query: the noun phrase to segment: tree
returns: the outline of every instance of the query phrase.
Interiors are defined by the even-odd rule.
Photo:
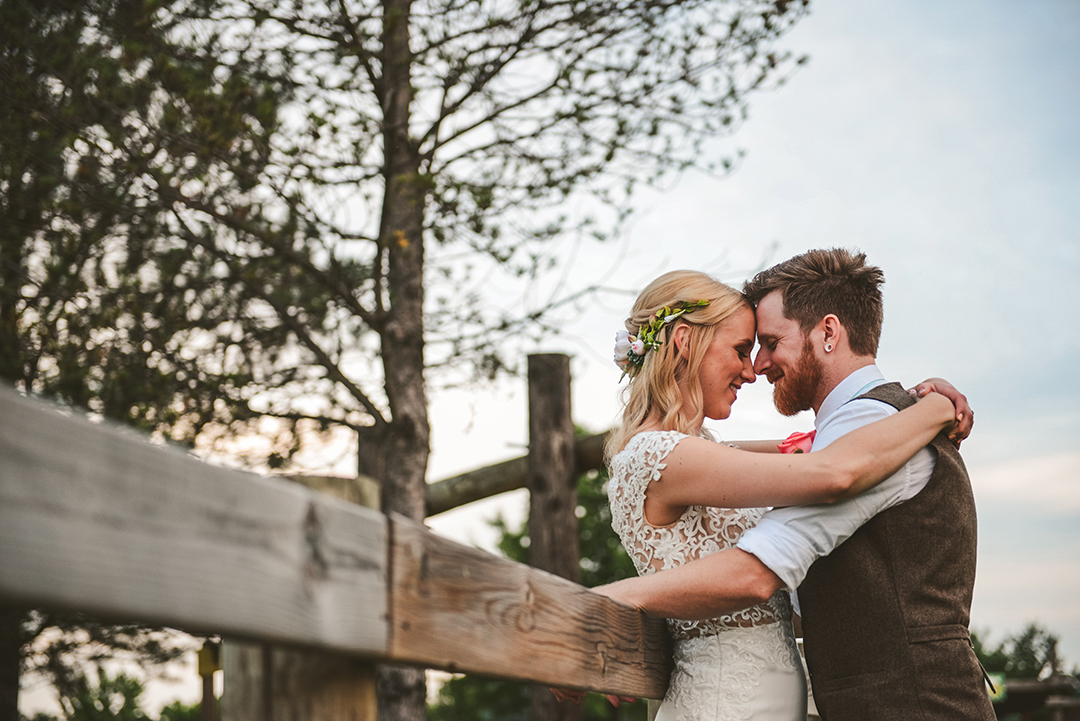
[[[93,683],[84,669],[77,672],[72,682],[58,698],[65,721],[142,721],[149,718],[140,705],[144,689],[142,682],[123,673],[111,676],[102,668],[96,667],[96,679]],[[160,710],[160,721],[199,721],[199,704],[189,705],[176,701]],[[57,721],[56,717],[39,711],[31,721]]]
[[[1080,668],[1074,667],[1071,680],[1065,673],[1065,661],[1058,656],[1059,637],[1035,623],[1029,623],[1018,633],[1007,637],[996,646],[988,646],[976,632],[971,634],[972,645],[980,662],[989,673],[1003,674],[1010,682],[1018,682],[1022,689],[1014,694],[1014,688],[1006,688],[1004,698],[995,702],[996,711],[1004,718],[1022,715],[1040,721],[1058,717],[1060,710],[1056,711],[1045,703],[1050,695],[1075,694],[1080,686],[1076,681],[1080,676]]]
[[[251,462],[285,467],[309,438],[323,444],[336,429],[357,438],[357,470],[382,482],[384,508],[421,519],[429,437],[428,379],[484,378],[506,370],[524,338],[573,293],[525,305],[483,295],[493,273],[534,281],[555,262],[549,244],[564,237],[604,238],[625,219],[636,182],[662,182],[693,166],[723,173],[733,161],[703,152],[703,141],[739,126],[750,93],[782,78],[795,61],[772,44],[805,13],[808,0],[428,0],[272,2],[268,0],[95,0],[0,3],[0,69],[5,112],[0,119],[0,374],[28,391],[48,394],[179,442],[236,453],[236,438],[257,433],[267,440]],[[380,701],[389,718],[418,718],[423,712],[422,673],[386,671]]]
[[[995,647],[988,647],[976,632],[972,632],[972,644],[980,661],[988,672],[1003,673],[1009,678],[1022,679],[1035,679],[1058,670],[1059,664],[1057,653],[1058,637],[1035,623],[1028,623],[1020,633],[1008,637]]]
[[[106,662],[120,660],[149,670],[152,676],[195,647],[194,639],[176,632],[149,629],[137,624],[118,625],[104,624],[83,616],[34,611],[27,614],[22,626],[22,676],[49,684],[55,691],[57,700],[68,719],[93,719],[99,705],[119,715],[122,708],[132,719],[143,713],[137,705],[144,686],[140,682],[125,675],[109,677],[101,666]],[[96,669],[97,683],[91,683],[87,669]]]
[[[189,705],[179,701],[175,701],[161,709],[160,721],[200,721],[201,715],[201,704],[198,703]]]
[[[582,584],[589,588],[636,575],[636,569],[612,528],[606,488],[608,477],[606,472],[589,471],[578,479],[579,526]],[[527,684],[460,675],[448,681],[440,689],[437,702],[429,709],[428,718],[432,721],[454,721],[458,719],[513,721],[528,721],[531,687]],[[590,693],[583,702],[586,721],[640,721],[645,718],[645,703],[623,704],[618,710],[599,695]],[[513,530],[500,515],[490,524],[501,533],[498,549],[511,560],[527,563],[528,540],[526,523]]]

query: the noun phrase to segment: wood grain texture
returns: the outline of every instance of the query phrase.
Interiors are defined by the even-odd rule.
[[[211,466],[178,450],[152,445],[135,433],[81,419],[0,388],[0,597],[9,603],[79,610],[106,618],[162,624],[180,628],[381,656],[386,649],[386,519],[381,514],[318,494],[284,481]]]
[[[663,622],[611,601],[565,579],[436,537],[418,524],[396,515],[390,517],[394,553],[391,571],[392,607],[390,655],[417,665],[482,675],[646,697],[662,698],[670,672],[670,644]]]

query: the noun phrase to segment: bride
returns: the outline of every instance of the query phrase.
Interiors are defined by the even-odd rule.
[[[630,380],[620,425],[612,433],[607,446],[610,470],[609,494],[614,527],[641,576],[680,565],[731,546],[772,506],[837,502],[860,493],[898,470],[908,459],[954,421],[955,410],[948,398],[931,392],[912,408],[849,434],[817,453],[802,455],[778,455],[775,442],[753,442],[730,446],[716,442],[702,425],[705,418],[726,419],[742,385],[756,380],[750,358],[755,336],[755,313],[740,293],[702,273],[676,270],[655,280],[639,296],[617,340],[616,359]],[[703,621],[667,621],[675,641],[673,673],[657,721],[712,721],[735,719],[762,721],[805,721],[807,696],[805,678],[792,631],[792,611],[787,591],[780,591],[765,603],[734,614]]]

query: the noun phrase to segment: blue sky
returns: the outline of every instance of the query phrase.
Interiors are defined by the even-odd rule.
[[[715,151],[747,150],[739,172],[721,181],[688,174],[674,188],[637,197],[639,216],[623,246],[583,250],[579,277],[619,262],[611,286],[636,291],[660,272],[681,267],[702,268],[738,284],[774,242],[776,261],[814,247],[857,246],[886,271],[886,318],[879,363],[888,377],[910,384],[936,374],[950,379],[967,394],[977,412],[975,433],[962,449],[973,479],[980,516],[980,558],[972,624],[997,640],[1035,620],[1060,635],[1066,663],[1080,666],[1080,293],[1080,4],[1066,0],[869,3],[847,0],[813,3],[812,13],[785,38],[784,47],[810,56],[810,63],[781,88],[753,99],[749,120],[735,137],[716,143]],[[487,393],[435,396],[432,479],[521,453],[526,433],[524,388],[509,382]],[[575,415],[582,424],[600,431],[615,418],[617,370],[610,363],[610,339],[630,301],[611,293],[586,315],[568,323],[568,337],[539,343],[536,349],[573,354]],[[745,388],[730,420],[718,426],[725,438],[781,436],[813,425],[809,415],[784,420],[773,411],[767,382]],[[526,502],[518,493],[434,520],[437,532],[484,545],[491,543],[480,521],[500,510],[517,519]]]

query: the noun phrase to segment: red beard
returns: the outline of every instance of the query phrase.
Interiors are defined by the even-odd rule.
[[[793,368],[774,383],[774,405],[782,415],[793,416],[802,411],[811,409],[817,392],[823,380],[824,368],[820,360],[814,355],[810,338],[804,340],[802,352]]]

